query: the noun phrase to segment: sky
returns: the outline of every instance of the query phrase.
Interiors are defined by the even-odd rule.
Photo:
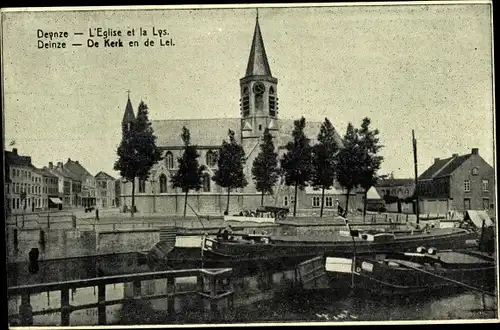
[[[41,167],[51,162],[78,160],[94,175],[101,170],[118,177],[113,167],[121,134],[121,122],[127,99],[127,89],[135,110],[142,99],[148,106],[151,120],[169,119],[239,117],[239,80],[245,73],[255,23],[256,9],[242,7],[234,9],[195,9],[5,12],[3,22],[3,106],[5,149],[12,140],[21,155],[31,155],[34,165]],[[308,121],[323,121],[327,116],[339,132],[344,133],[349,121],[358,127],[364,117],[370,117],[374,128],[379,129],[384,159],[380,174],[393,172],[395,177],[413,177],[412,128],[418,141],[419,174],[432,164],[434,158],[469,153],[471,148],[479,148],[480,155],[492,165],[494,157],[491,5],[485,4],[442,5],[344,6],[288,8],[259,8],[259,20],[272,74],[278,79],[279,117],[294,119],[304,116]],[[176,46],[104,48],[100,38],[100,48],[70,47],[64,49],[37,49],[37,31],[68,31],[67,43],[87,43],[90,29],[99,28],[125,31],[135,27],[137,37],[121,37],[124,42],[137,39],[142,46],[147,37],[138,37],[138,28],[167,30]],[[85,33],[75,37],[74,32]]]

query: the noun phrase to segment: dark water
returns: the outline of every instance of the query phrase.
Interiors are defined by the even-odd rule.
[[[155,312],[145,303],[132,303],[122,308],[120,320],[114,324],[159,324],[240,323],[286,323],[311,322],[397,321],[434,320],[487,319],[497,319],[496,304],[492,298],[469,292],[456,293],[448,292],[436,296],[384,297],[338,296],[334,293],[324,294],[302,295],[284,298],[280,297],[275,299],[262,301],[243,308],[239,308],[218,318],[202,315],[196,311],[190,311],[170,317]]]
[[[320,322],[426,320],[493,319],[498,317],[496,299],[474,292],[444,291],[429,295],[393,296],[373,296],[358,294],[354,296],[347,292],[331,291],[304,293],[291,292],[279,294],[272,299],[262,300],[246,306],[236,308],[232,311],[218,317],[201,313],[194,309],[172,316],[167,316],[165,309],[165,302],[160,301],[155,304],[148,302],[132,302],[121,305],[107,307],[108,323],[113,324],[181,324],[214,323]],[[64,267],[54,262],[45,264],[42,272],[36,276],[29,276],[22,267],[16,272],[18,285],[79,278],[92,277],[96,267],[106,265],[107,275],[125,272],[148,271],[145,267],[137,264],[133,255],[107,257],[99,262],[81,259],[72,263],[64,262]],[[51,292],[31,296],[31,302],[35,311],[60,306],[60,292]],[[71,293],[71,304],[76,305],[97,302],[96,288],[90,287],[76,290]],[[97,310],[82,310],[71,313],[71,325],[90,325],[97,324]],[[60,313],[35,317],[35,325],[58,325],[60,321]],[[106,295],[108,299],[122,299],[124,295],[124,284],[106,286]],[[20,297],[12,297],[9,301],[9,314],[15,314],[20,303]],[[158,294],[157,289],[153,288],[146,294]],[[184,282],[194,284],[191,279]],[[73,267],[72,273],[66,270]]]

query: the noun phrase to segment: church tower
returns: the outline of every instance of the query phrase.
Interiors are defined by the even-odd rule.
[[[240,79],[240,89],[241,97],[240,101],[241,113],[241,133],[242,141],[247,157],[259,142],[264,132],[265,128],[269,128],[274,137],[277,135],[278,128],[277,119],[278,109],[277,86],[278,80],[272,76],[265,49],[259,24],[258,11],[257,13],[255,27],[246,73],[244,77]]]
[[[130,124],[135,120],[135,116],[133,108],[130,99],[130,93],[128,93],[128,98],[124,114],[122,121],[122,134],[124,134],[126,130],[130,128]]]

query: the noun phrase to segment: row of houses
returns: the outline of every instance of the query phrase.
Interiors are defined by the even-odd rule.
[[[480,156],[478,148],[472,148],[470,153],[461,155],[457,154],[444,158],[435,158],[432,164],[422,172],[418,179],[417,190],[414,179],[399,179],[391,178],[379,181],[376,187],[380,197],[393,203],[386,203],[386,208],[391,211],[398,211],[411,213],[415,212],[415,204],[407,200],[417,194],[419,198],[419,213],[444,214],[450,211],[463,212],[469,210],[482,210],[494,212],[496,198],[495,193],[495,172],[493,167]]]
[[[116,207],[119,195],[119,186],[116,179],[103,171],[94,176],[80,163],[69,158],[66,163],[58,162],[54,165],[51,161],[47,166],[39,168],[33,165],[30,156],[19,155],[15,147],[12,151],[5,151],[5,184],[6,208],[11,214],[30,213],[54,209],[60,209],[83,208],[93,206],[100,208]]]

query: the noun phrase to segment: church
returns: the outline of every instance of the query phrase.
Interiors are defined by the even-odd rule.
[[[227,189],[219,186],[211,179],[217,166],[216,154],[224,139],[228,141],[228,129],[234,130],[236,139],[243,147],[246,155],[245,173],[248,184],[245,188],[231,190],[229,213],[234,214],[246,209],[255,209],[260,206],[261,194],[256,191],[251,172],[253,162],[260,150],[260,145],[265,128],[268,128],[273,136],[279,157],[285,152],[285,145],[292,139],[291,135],[294,127],[294,121],[301,118],[284,118],[278,107],[278,79],[273,76],[269,65],[257,14],[246,72],[239,81],[240,93],[240,108],[239,115],[232,118],[156,120],[151,120],[154,133],[157,137],[157,145],[162,151],[164,159],[152,167],[149,179],[145,181],[136,179],[135,204],[139,213],[182,214],[184,209],[184,195],[180,189],[174,189],[171,184],[171,178],[176,170],[178,158],[182,156],[183,148],[181,133],[184,126],[189,129],[192,144],[196,145],[200,155],[198,162],[206,166],[202,190],[189,192],[187,214],[220,215],[225,211],[227,202]],[[307,186],[303,191],[298,191],[297,202],[297,213],[319,213],[321,191]],[[285,186],[283,177],[274,190],[274,194],[265,196],[264,205],[293,208],[294,196],[294,188]],[[345,191],[336,184],[332,189],[326,191],[325,208],[333,210],[337,199],[343,204],[345,200]],[[321,122],[310,122],[306,120],[305,133],[313,145],[320,130]],[[131,206],[132,185],[128,182],[121,182],[121,205]],[[122,123],[124,127],[136,117],[129,97],[126,105]],[[350,204],[357,209],[361,194],[353,192],[350,198]],[[338,144],[342,143],[340,135],[337,133]]]

